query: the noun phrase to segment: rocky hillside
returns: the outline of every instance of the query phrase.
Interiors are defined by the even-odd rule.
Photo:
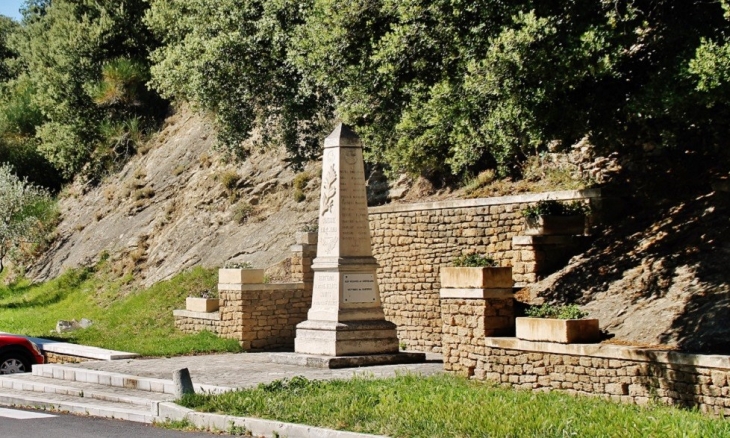
[[[165,127],[146,146],[146,151],[132,159],[119,174],[111,176],[97,187],[87,187],[77,184],[67,189],[60,203],[62,217],[53,246],[30,272],[37,280],[52,278],[68,268],[90,265],[106,254],[113,260],[116,274],[133,274],[133,278],[146,286],[168,278],[196,264],[214,268],[231,259],[250,262],[256,267],[267,267],[287,258],[289,246],[294,243],[294,232],[316,219],[319,181],[319,171],[315,164],[298,174],[285,166],[283,151],[255,151],[242,163],[229,163],[225,156],[213,150],[215,133],[210,123],[189,111],[183,110],[166,121]],[[274,277],[286,272],[273,272]]]
[[[730,225],[730,196],[726,182],[727,170],[713,172],[712,162],[701,158],[675,154],[662,157],[647,157],[645,162],[634,161],[633,171],[626,173],[624,183],[619,185],[625,204],[623,210],[613,212],[614,220],[596,239],[588,251],[573,258],[568,266],[525,291],[525,300],[531,303],[552,302],[578,302],[593,317],[599,318],[602,326],[612,338],[607,341],[640,345],[654,345],[691,351],[730,354]]]

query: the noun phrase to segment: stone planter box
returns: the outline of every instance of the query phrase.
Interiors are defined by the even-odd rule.
[[[526,224],[525,235],[583,235],[585,232],[585,215],[575,215],[573,216],[541,216],[537,218],[526,218]]]
[[[318,243],[318,232],[297,232],[295,235],[295,239],[297,244],[307,244],[314,245]]]
[[[197,312],[203,312],[205,313],[214,312],[218,310],[220,306],[220,301],[217,297],[216,299],[210,298],[186,297],[186,310]]]
[[[513,288],[512,267],[443,267],[440,269],[441,285],[442,288],[451,288],[462,289],[473,288],[488,289],[509,288]]]
[[[260,284],[264,283],[264,269],[219,269],[219,283],[224,284]]]
[[[574,343],[594,343],[600,341],[600,332],[598,319],[573,319],[565,320],[561,319],[518,317],[516,320],[516,338],[529,341],[541,341],[567,344]]]

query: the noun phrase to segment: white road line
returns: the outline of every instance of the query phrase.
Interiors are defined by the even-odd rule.
[[[15,419],[35,419],[44,418],[57,417],[54,415],[24,411],[14,410],[12,409],[0,408],[0,417],[3,417]]]

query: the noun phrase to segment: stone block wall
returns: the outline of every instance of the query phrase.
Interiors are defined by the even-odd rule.
[[[62,354],[45,351],[41,354],[43,354],[46,364],[67,364],[87,362],[95,359],[92,359],[76,356],[66,354]]]
[[[173,312],[175,319],[175,327],[185,333],[198,333],[202,331],[209,331],[216,334],[220,333],[220,329],[221,321],[220,312],[209,312],[211,313],[196,312],[185,310],[176,310]]]
[[[586,190],[543,193],[515,196],[415,204],[401,204],[369,208],[369,217],[374,255],[379,263],[378,276],[381,297],[386,318],[397,325],[399,339],[408,349],[441,353],[442,324],[439,297],[439,269],[452,263],[454,258],[466,252],[488,253],[503,266],[512,266],[515,284],[533,283],[538,277],[538,266],[533,248],[514,249],[512,242],[513,237],[521,235],[525,227],[521,211],[535,202],[548,199],[571,201],[582,200],[593,203],[600,200],[600,190]]]
[[[523,389],[538,390],[560,390],[571,394],[594,395],[613,400],[638,404],[655,402],[684,407],[696,407],[703,411],[720,415],[730,415],[730,358],[726,356],[696,355],[673,352],[645,350],[633,347],[602,345],[568,345],[531,342],[508,339],[486,338],[484,350],[477,352],[474,379],[489,380]]]
[[[483,351],[485,336],[494,335],[505,327],[514,327],[514,319],[513,298],[505,299],[475,299],[449,298],[441,300],[442,317],[443,321],[442,334],[442,349],[444,356],[444,369],[465,376],[470,376],[474,374],[479,356],[477,352]]]
[[[599,344],[562,344],[547,342],[531,342],[509,337],[484,337],[486,316],[491,306],[488,299],[442,299],[443,322],[443,353],[445,370],[479,380],[487,380],[521,389],[538,391],[557,390],[573,394],[599,396],[611,400],[641,404],[655,402],[686,407],[697,407],[703,411],[721,415],[730,415],[730,356],[692,355],[675,352],[651,350],[635,347]],[[498,308],[490,313],[498,314]]]
[[[244,350],[261,350],[293,347],[295,335],[295,328],[297,324],[307,319],[307,313],[311,305],[312,289],[301,282],[289,284],[273,284],[243,285],[239,284],[219,285],[219,291],[221,299],[221,309],[220,336],[238,340]]]

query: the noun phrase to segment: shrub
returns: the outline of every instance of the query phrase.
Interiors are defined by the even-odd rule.
[[[253,265],[249,262],[239,262],[229,261],[224,264],[224,269],[252,269]]]
[[[582,201],[565,202],[561,202],[554,200],[544,200],[536,203],[535,205],[528,207],[522,211],[522,215],[527,218],[536,219],[542,216],[562,216],[585,215],[590,213],[590,206]]]
[[[531,307],[525,312],[527,316],[535,318],[571,319],[581,319],[588,315],[587,313],[582,311],[576,304],[568,305],[556,305],[544,304],[540,306]]]
[[[494,267],[498,266],[496,261],[492,258],[484,255],[474,254],[464,254],[461,256],[456,258],[453,262],[453,266],[458,267]]]
[[[225,171],[220,177],[220,181],[223,186],[229,193],[236,188],[239,179],[239,175],[234,171]]]
[[[254,211],[254,207],[250,203],[246,202],[239,202],[234,209],[233,219],[236,223],[241,224],[245,223],[252,215]]]
[[[42,241],[46,231],[52,225],[55,218],[55,206],[47,191],[16,177],[11,166],[3,164],[0,168],[0,273],[4,269],[3,261],[7,256],[12,254],[19,257],[24,245],[36,245]]]

